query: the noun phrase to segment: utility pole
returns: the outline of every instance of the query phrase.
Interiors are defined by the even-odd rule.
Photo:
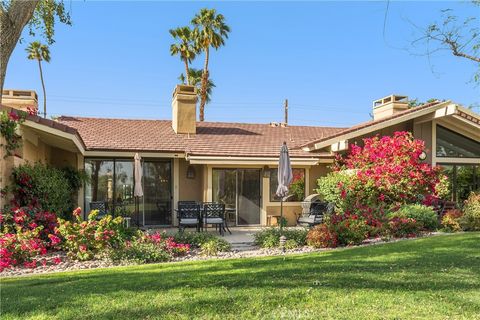
[[[288,125],[288,99],[285,99],[284,110],[284,121],[285,125]]]

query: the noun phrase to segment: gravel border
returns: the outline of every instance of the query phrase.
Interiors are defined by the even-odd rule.
[[[215,260],[239,258],[266,257],[270,256],[291,255],[328,251],[350,248],[362,247],[411,240],[439,235],[445,235],[450,233],[435,232],[422,235],[418,237],[393,239],[389,241],[385,241],[379,238],[366,240],[362,245],[345,247],[331,248],[316,248],[305,246],[289,250],[283,253],[281,249],[276,248],[272,249],[264,249],[255,247],[251,250],[240,251],[236,250],[225,252],[221,252],[216,256],[203,256],[198,249],[192,250],[188,255],[174,258],[171,262],[164,263],[172,263],[186,261],[196,261]],[[51,252],[41,258],[47,261],[46,266],[41,266],[32,269],[19,266],[13,268],[7,269],[0,273],[0,279],[13,277],[55,273],[82,270],[88,270],[121,266],[134,265],[139,265],[141,264],[115,262],[104,259],[99,259],[87,261],[77,261],[67,258],[65,252]],[[52,263],[55,258],[61,258],[62,262],[56,264]]]

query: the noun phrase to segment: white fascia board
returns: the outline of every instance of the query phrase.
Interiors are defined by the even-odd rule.
[[[310,151],[321,149],[330,146],[335,143],[342,140],[346,140],[367,134],[381,129],[387,127],[410,120],[431,113],[436,110],[444,107],[447,105],[451,104],[451,101],[446,101],[444,102],[433,106],[417,112],[413,112],[405,115],[376,124],[336,137],[314,144],[314,148],[309,148],[309,152]]]
[[[142,158],[185,158],[185,153],[172,153],[150,152],[126,151],[110,151],[94,150],[92,151],[85,151],[84,157],[104,157],[133,158],[137,152]]]
[[[222,165],[278,165],[278,158],[270,157],[240,157],[200,156],[191,156],[191,155],[186,158],[192,164],[199,164]],[[290,158],[292,165],[316,165],[321,161],[317,158]]]
[[[28,120],[27,120],[21,124],[25,126],[31,128],[51,134],[57,136],[67,139],[72,141],[78,149],[82,155],[85,153],[85,149],[84,149],[83,145],[77,136],[77,135],[73,134],[54,128],[44,125]]]

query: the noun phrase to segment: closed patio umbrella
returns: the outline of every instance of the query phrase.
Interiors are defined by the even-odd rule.
[[[278,170],[277,174],[278,178],[278,185],[276,195],[281,198],[280,226],[280,230],[282,230],[283,212],[283,199],[287,196],[289,192],[288,187],[293,179],[293,175],[290,160],[288,149],[286,142],[283,142],[280,152]]]
[[[142,179],[143,174],[141,162],[141,158],[137,152],[134,157],[134,175],[135,183],[134,190],[135,206],[137,221],[137,226],[139,226],[139,198],[143,196]]]

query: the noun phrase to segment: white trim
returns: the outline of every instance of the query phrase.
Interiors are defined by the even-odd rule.
[[[436,157],[436,162],[439,163],[445,163],[464,164],[480,164],[480,158],[452,158]]]
[[[122,157],[129,158],[133,158],[136,153],[137,153],[143,158],[183,158],[185,154],[183,153],[176,153],[146,152],[124,151],[85,151],[84,154],[85,157],[109,157],[122,158]]]
[[[432,139],[432,144],[431,142],[432,148],[431,152],[432,160],[432,166],[436,166],[436,148],[437,150],[436,143],[436,127],[437,125],[435,120],[433,120],[432,123]]]
[[[435,110],[433,113],[430,113],[421,117],[418,117],[414,119],[414,124],[420,124],[444,117],[455,115],[457,111],[458,107],[458,106],[454,104],[450,104],[440,109]]]
[[[256,165],[260,166],[269,165],[278,165],[278,157],[265,158],[253,157],[233,157],[211,156],[187,156],[186,160],[193,164],[221,165]],[[306,166],[319,164],[320,160],[317,158],[290,158],[292,165]],[[328,163],[333,162],[333,159],[328,159]]]
[[[451,101],[447,101],[434,105],[425,109],[414,112],[409,113],[405,115],[369,126],[344,134],[340,136],[331,138],[321,142],[316,143],[312,146],[303,148],[303,150],[307,151],[311,151],[321,149],[331,145],[337,142],[342,140],[346,140],[373,132],[381,129],[387,127],[419,117],[430,113],[436,110],[444,107],[451,104]]]
[[[337,152],[341,151],[348,150],[348,140],[341,140],[331,145],[331,151],[333,152]]]
[[[26,120],[26,121],[22,123],[22,125],[31,128],[51,134],[57,136],[70,140],[73,142],[80,152],[80,153],[84,154],[85,152],[83,145],[79,139],[78,139],[77,135],[65,132],[61,130],[37,123],[30,120]]]

